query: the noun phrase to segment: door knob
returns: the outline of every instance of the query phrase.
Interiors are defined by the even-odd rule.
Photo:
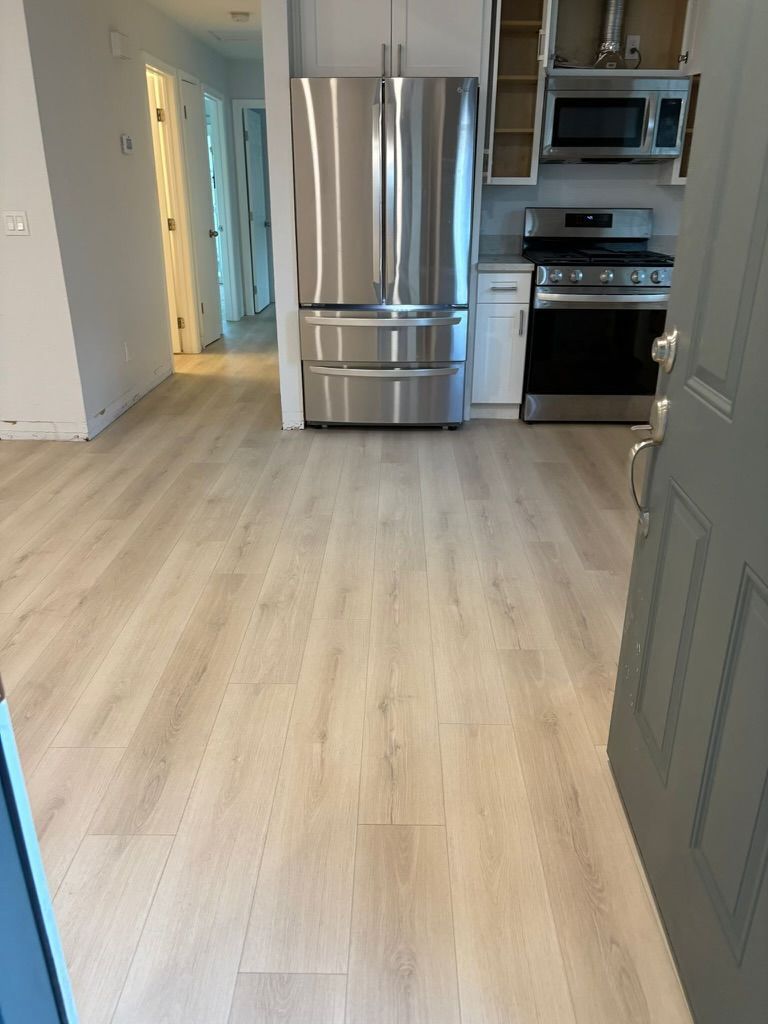
[[[218,230],[210,229],[209,232],[209,236],[210,238],[214,238],[219,236],[219,232]]]
[[[677,344],[679,333],[677,329],[673,328],[655,339],[653,342],[651,355],[653,360],[658,363],[665,372],[670,373],[673,367],[675,361]]]
[[[631,429],[639,430],[646,429],[651,433],[649,437],[633,445],[629,452],[628,467],[628,475],[629,491],[638,515],[642,536],[646,537],[649,531],[650,509],[640,501],[635,483],[634,472],[636,458],[642,451],[659,446],[663,441],[666,431],[668,421],[670,404],[668,398],[659,398],[653,404],[648,424],[639,425]]]

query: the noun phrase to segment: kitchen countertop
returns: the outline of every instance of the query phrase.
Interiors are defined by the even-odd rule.
[[[479,273],[532,273],[534,265],[519,253],[493,254],[480,254],[477,267]]]

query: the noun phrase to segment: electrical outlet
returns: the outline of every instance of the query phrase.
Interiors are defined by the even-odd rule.
[[[625,43],[625,59],[630,60],[639,60],[641,49],[640,45],[641,35],[627,35]]]

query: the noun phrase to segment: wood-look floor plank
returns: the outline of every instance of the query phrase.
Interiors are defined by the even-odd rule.
[[[441,726],[447,824],[462,1024],[539,1024],[545,1022],[575,1024],[555,923],[551,911],[537,841],[511,726],[447,726]]]
[[[50,892],[55,894],[87,831],[91,820],[123,754],[122,748],[81,749],[77,748],[59,749],[51,748],[44,756],[28,783],[30,799]]]
[[[53,742],[59,746],[128,746],[172,654],[202,593],[216,560],[216,554],[197,547],[194,558],[188,557],[186,549],[177,544],[85,689]]]
[[[147,920],[114,1019],[114,1024],[227,1024],[238,970],[238,963],[263,846],[294,690],[287,686],[229,686]]]
[[[25,676],[32,665],[62,627],[67,618],[63,615],[39,610],[35,606],[14,614],[4,613],[0,623],[0,673],[6,693],[10,694]]]
[[[119,836],[89,836],[84,839],[55,899],[54,906],[80,1018],[83,1024],[110,1024],[123,985],[171,845],[171,838],[164,836],[123,837]]]
[[[594,500],[591,492],[579,479],[569,464],[541,462],[537,464],[537,470],[545,482],[546,488],[556,501],[562,520],[583,565],[587,569],[610,571],[619,571],[625,566],[622,547]]]
[[[619,1021],[636,1024],[662,1020],[671,1024],[688,1024],[689,1018],[682,993],[618,814],[619,803],[606,785],[607,777],[600,762],[560,655],[556,652],[504,652],[503,659],[518,746],[554,918],[557,927],[577,1020],[597,1024]]]
[[[460,1024],[456,965],[445,833],[443,828],[396,825],[360,825],[358,833],[346,1024],[398,1024],[402,1022]]]
[[[240,973],[237,979],[231,1014],[228,1024],[344,1024],[346,976],[326,974],[244,974]]]
[[[422,505],[425,513],[441,513],[454,514],[460,511],[464,511],[463,492],[454,454],[451,436],[447,433],[425,433],[419,437],[417,445],[418,450]]]
[[[487,509],[481,513],[469,515],[469,525],[480,570],[483,588],[497,648],[538,649],[556,647],[556,639],[530,566],[523,543],[511,516],[503,518],[490,514]]]
[[[378,518],[375,541],[376,547],[376,564],[381,572],[426,571],[426,562],[418,464],[415,459],[411,461],[382,463],[379,484]]]
[[[312,614],[331,521],[329,512],[312,516],[286,519],[268,569],[232,675],[232,683],[286,682],[293,685],[297,681]]]
[[[359,619],[370,620],[373,582],[376,523],[371,517],[356,517],[337,510],[332,518],[312,612],[313,618],[330,619]]]
[[[300,677],[241,966],[245,972],[345,973],[347,968],[366,676],[366,644],[360,643],[354,622],[338,622],[330,637],[325,621],[315,621],[310,635]]]
[[[393,569],[389,571],[383,568],[374,572],[371,632],[371,643],[376,646],[422,646],[431,642],[431,631],[427,577],[426,572]]]
[[[221,465],[193,464],[185,468],[133,534],[19,683],[18,697],[12,695],[12,711],[23,764],[27,772],[32,771],[52,741],[132,611],[146,586],[178,538],[179,531],[191,516],[197,503],[221,471]]]
[[[432,655],[430,647],[372,647],[369,659],[359,816],[360,823],[438,825],[444,822],[442,782]]]
[[[377,515],[382,444],[380,431],[361,431],[350,435],[335,497],[334,510],[350,519],[367,520]]]
[[[349,440],[346,434],[328,431],[317,435],[313,440],[307,460],[295,490],[289,509],[289,515],[296,517],[307,517],[332,513],[334,509],[342,469]]]
[[[217,574],[210,578],[158,683],[151,702],[137,726],[130,744],[91,824],[91,832],[110,834],[175,834],[185,806],[258,593],[260,580],[249,575]]]

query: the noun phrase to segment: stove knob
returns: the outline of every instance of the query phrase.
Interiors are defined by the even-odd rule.
[[[580,270],[574,270],[569,273],[569,278],[572,283],[577,283],[581,281],[583,277],[583,272]]]
[[[653,284],[658,284],[662,283],[663,277],[663,272],[658,270],[653,270],[650,275],[650,279]]]
[[[552,270],[549,274],[549,278],[550,282],[555,283],[559,283],[562,279],[562,272],[559,270]]]
[[[645,272],[638,270],[634,270],[631,274],[631,279],[634,284],[642,284],[645,279]]]
[[[607,284],[613,281],[614,277],[614,271],[607,269],[601,272],[599,278],[601,283]]]

